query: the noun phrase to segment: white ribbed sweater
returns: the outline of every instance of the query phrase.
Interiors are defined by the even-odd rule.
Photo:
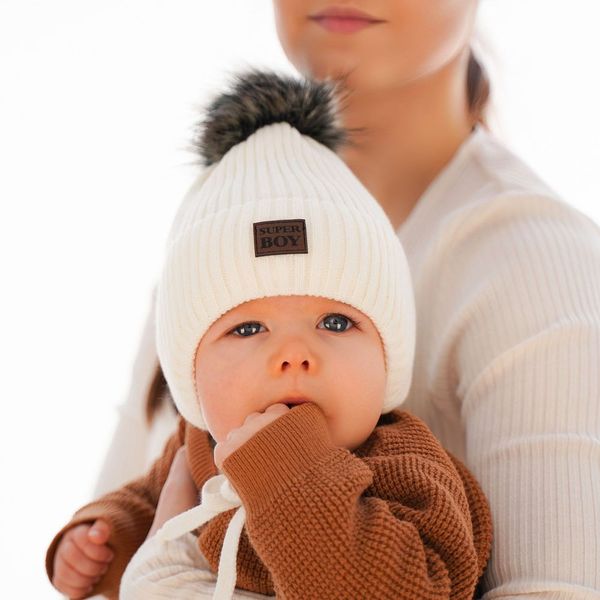
[[[422,418],[445,446],[465,462],[479,480],[490,501],[495,528],[492,555],[485,577],[486,599],[569,600],[600,599],[600,229],[589,218],[564,202],[517,157],[482,127],[477,127],[426,191],[398,232],[406,251],[414,283],[417,315],[417,343],[412,387],[403,408]],[[121,427],[129,440],[137,433],[131,427],[143,428],[143,400],[154,352],[145,376],[139,363],[124,414],[140,414],[139,420],[127,417],[130,427]],[[146,335],[139,354],[148,356],[152,338]]]
[[[478,127],[424,194],[399,231],[411,266],[417,310],[417,341],[414,380],[404,408],[423,418],[444,446],[464,461],[480,482],[490,502],[495,532],[491,560],[485,575],[486,599],[513,598],[567,600],[600,598],[600,230],[592,220],[561,200],[520,160],[485,130]]]

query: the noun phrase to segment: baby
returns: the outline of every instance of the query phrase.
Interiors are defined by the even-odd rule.
[[[82,508],[56,536],[47,553],[47,574],[59,590],[82,597],[98,593],[124,598],[192,598],[209,592],[217,599],[276,596],[284,599],[348,598],[473,598],[489,556],[492,534],[489,507],[479,486],[463,464],[442,448],[423,421],[398,408],[410,389],[415,337],[415,316],[409,270],[401,244],[383,210],[334,151],[347,140],[347,133],[336,124],[336,87],[326,83],[304,82],[254,71],[239,77],[234,88],[212,102],[197,145],[207,167],[184,199],[171,230],[157,296],[157,352],[171,393],[183,420],[148,475]],[[192,500],[172,491],[173,475],[188,479]],[[101,531],[95,544],[90,532]]]

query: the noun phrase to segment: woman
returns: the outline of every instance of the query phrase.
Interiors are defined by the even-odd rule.
[[[600,512],[596,509],[600,495],[600,412],[598,400],[600,379],[600,232],[592,221],[567,204],[485,129],[484,109],[489,95],[487,81],[470,49],[478,0],[366,0],[335,5],[321,0],[273,0],[277,31],[287,57],[302,74],[319,79],[329,77],[342,78],[351,92],[342,110],[344,126],[360,129],[353,146],[345,150],[342,157],[384,208],[404,244],[415,286],[417,314],[417,346],[413,383],[405,408],[423,419],[444,445],[466,463],[482,485],[492,508],[495,536],[491,559],[483,583],[484,598],[584,599],[600,597]],[[175,419],[154,354],[151,313],[134,375],[130,404],[143,397],[156,435],[158,423],[165,425],[165,436]],[[134,431],[147,431],[140,404],[132,419],[124,416],[103,473],[118,475],[98,486],[99,493],[138,473],[117,472],[113,455],[123,464],[120,440],[138,435]],[[139,460],[138,472],[146,466]]]

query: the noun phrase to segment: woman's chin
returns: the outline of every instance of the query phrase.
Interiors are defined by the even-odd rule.
[[[317,52],[314,57],[306,55],[299,65],[296,62],[296,68],[305,76],[321,81],[327,79],[339,79],[347,76],[356,71],[359,66],[356,60],[351,58],[347,53],[336,52],[330,48]]]
[[[303,76],[312,78],[318,81],[333,80],[338,80],[344,82],[345,87],[351,90],[357,90],[364,91],[384,88],[390,83],[386,78],[387,74],[380,68],[373,69],[364,64],[357,63],[356,61],[342,60],[338,61],[329,61],[326,63],[319,61],[310,64],[305,68],[299,70]]]
[[[316,66],[312,66],[308,69],[302,70],[302,75],[320,81],[331,80],[343,82],[348,89],[355,89],[360,88],[364,84],[360,72],[357,72],[357,68],[348,68],[343,66],[329,65],[320,65]]]

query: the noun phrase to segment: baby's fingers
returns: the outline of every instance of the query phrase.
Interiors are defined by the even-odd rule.
[[[101,575],[107,571],[109,563],[104,561],[96,561],[90,558],[70,539],[66,539],[61,545],[61,550],[57,555],[57,560],[62,560],[69,568],[64,571],[72,570],[78,575],[87,579],[88,586],[90,581]],[[78,577],[74,577],[70,584],[78,585],[75,581]],[[58,569],[63,565],[57,564]],[[84,581],[78,582],[83,586]]]
[[[92,577],[84,575],[79,572],[65,560],[63,555],[56,557],[54,575],[52,583],[59,590],[70,598],[80,598],[87,594],[92,589],[93,585],[98,577]]]
[[[73,541],[76,547],[89,559],[96,562],[102,562],[106,563],[111,561],[114,555],[108,546],[104,544],[100,545],[94,542],[90,541],[87,527],[75,527],[72,531],[69,539]]]
[[[109,541],[110,535],[110,525],[106,522],[101,519],[97,519],[89,530],[88,533],[88,538],[93,542],[100,545],[104,544]]]
[[[56,576],[53,580],[53,584],[55,588],[70,599],[77,600],[85,597],[91,590],[94,586],[89,586],[82,588],[75,587],[68,584],[63,580]]]

